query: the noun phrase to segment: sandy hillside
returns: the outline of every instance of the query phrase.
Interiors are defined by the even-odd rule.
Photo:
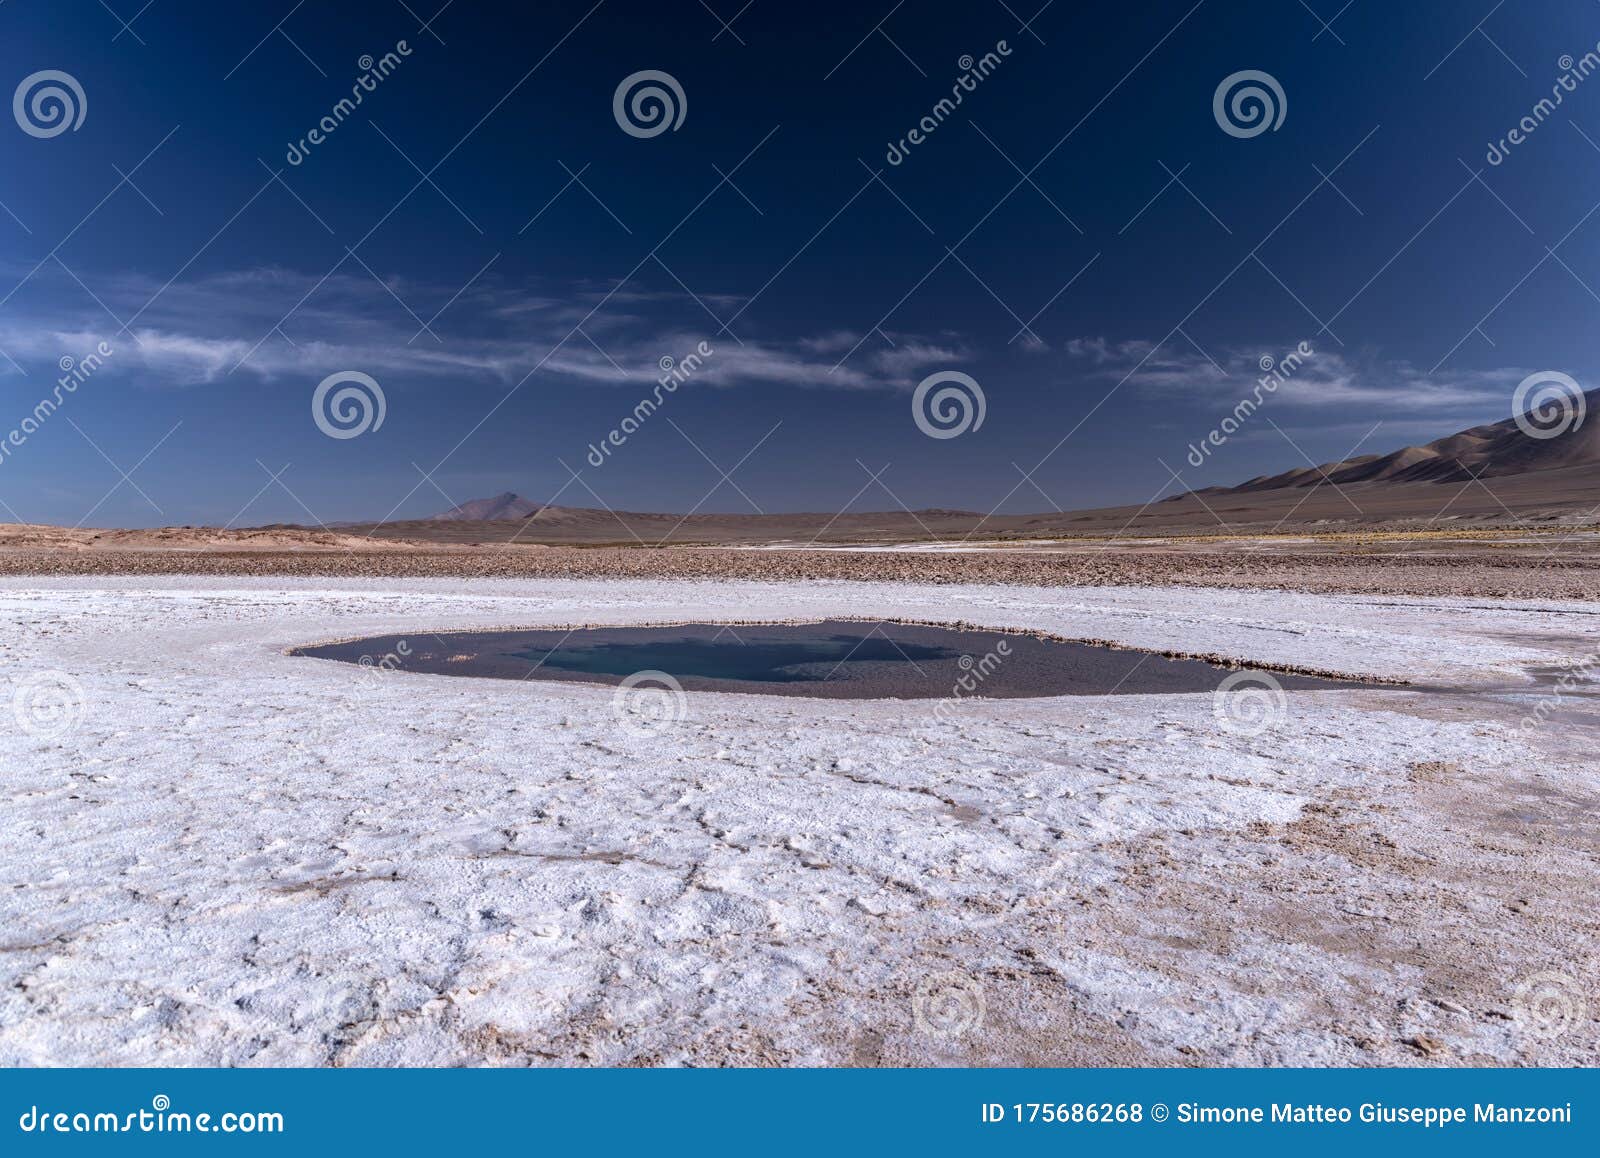
[[[141,551],[169,550],[202,552],[259,551],[283,552],[395,550],[396,542],[379,543],[366,536],[335,531],[284,527],[233,530],[192,526],[133,529],[70,528],[36,524],[0,523],[0,551],[86,551],[90,550]]]

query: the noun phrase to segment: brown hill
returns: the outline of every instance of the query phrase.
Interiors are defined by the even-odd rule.
[[[1193,493],[1208,496],[1318,486],[1328,483],[1344,486],[1358,483],[1465,482],[1475,478],[1499,478],[1600,464],[1600,424],[1583,421],[1552,437],[1537,437],[1524,431],[1515,418],[1464,430],[1421,446],[1407,446],[1386,454],[1375,454],[1254,478],[1233,487],[1210,487]],[[1600,405],[1600,389],[1584,395],[1585,412]]]
[[[542,505],[508,491],[494,497],[467,501],[445,512],[430,517],[427,521],[481,521],[525,518],[540,511]]]

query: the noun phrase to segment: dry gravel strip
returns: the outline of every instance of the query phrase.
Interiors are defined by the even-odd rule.
[[[725,579],[779,581],[826,579],[931,583],[997,583],[1047,587],[1153,585],[1299,590],[1313,593],[1586,600],[1600,592],[1600,557],[1505,557],[1479,552],[1416,555],[1372,554],[1286,554],[1102,551],[1077,553],[764,551],[699,548],[629,549],[565,548],[347,552],[35,551],[0,551],[0,575],[150,576],[154,575],[415,578]]]

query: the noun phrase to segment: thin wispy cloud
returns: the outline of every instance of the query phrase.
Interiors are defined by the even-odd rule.
[[[1272,392],[1275,407],[1346,411],[1375,418],[1418,419],[1420,426],[1444,431],[1457,418],[1470,422],[1497,411],[1497,417],[1508,417],[1512,390],[1531,370],[1517,366],[1429,373],[1403,360],[1351,357],[1339,351],[1313,349]],[[1109,341],[1103,338],[1079,338],[1064,345],[1071,361],[1087,376],[1109,382],[1123,382],[1144,395],[1169,401],[1181,398],[1202,405],[1227,403],[1246,392],[1268,372],[1260,363],[1264,355],[1276,361],[1295,347],[1295,341],[1265,342],[1251,347],[1209,348],[1205,353],[1181,346],[1176,338],[1158,348],[1147,340]]]
[[[927,369],[959,356],[958,346],[905,334],[840,368],[830,355],[857,337],[843,333],[794,337],[721,334],[707,307],[725,317],[739,307],[738,298],[579,284],[563,288],[488,280],[464,289],[399,279],[384,281],[340,273],[322,280],[276,268],[230,271],[166,288],[139,275],[96,276],[97,304],[62,275],[36,274],[30,298],[0,316],[0,345],[31,375],[42,376],[63,356],[77,356],[105,340],[118,351],[111,373],[151,388],[194,388],[240,376],[265,381],[319,377],[346,366],[427,381],[480,382],[504,387],[533,375],[580,385],[636,384],[657,379],[663,357],[679,358],[705,340],[717,351],[695,378],[705,385],[726,388],[776,386],[863,390],[908,390]],[[17,367],[0,364],[0,374],[19,375]]]

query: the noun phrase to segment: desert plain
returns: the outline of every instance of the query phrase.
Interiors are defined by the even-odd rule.
[[[1583,525],[1352,526],[987,538],[944,530],[912,537],[889,518],[876,534],[658,546],[532,542],[521,523],[455,542],[350,529],[109,532],[10,527],[0,555],[0,644],[19,726],[0,731],[7,796],[0,919],[0,1064],[271,1065],[507,1064],[1178,1065],[1592,1064],[1600,1054],[1600,921],[1594,532]],[[971,699],[936,715],[925,700],[850,701],[690,692],[665,719],[637,720],[611,687],[448,677],[290,656],[293,647],[379,634],[686,622],[800,622],[833,618],[951,623],[1207,658],[1219,666],[1213,694]],[[1234,665],[1367,680],[1350,689],[1230,698],[1221,683]]]

